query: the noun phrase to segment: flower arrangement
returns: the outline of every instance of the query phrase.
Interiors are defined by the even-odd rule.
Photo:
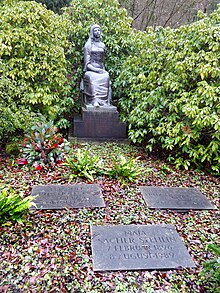
[[[18,159],[17,163],[20,165],[32,165],[35,169],[39,171],[43,169],[47,166],[52,166],[60,164],[64,161],[65,156],[65,152],[69,151],[68,141],[62,137],[62,134],[57,133],[58,129],[54,125],[53,121],[46,122],[44,118],[43,121],[39,121],[35,123],[25,135],[20,152],[22,153],[22,157]]]

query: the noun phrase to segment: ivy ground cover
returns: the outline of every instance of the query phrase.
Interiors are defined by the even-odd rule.
[[[99,174],[95,177],[93,182],[100,184],[106,205],[106,208],[67,209],[60,211],[31,211],[23,224],[8,223],[0,228],[0,291],[7,292],[218,292],[210,282],[208,277],[201,276],[201,272],[204,262],[214,257],[207,249],[208,244],[218,244],[219,216],[219,210],[207,211],[191,211],[184,214],[166,210],[149,210],[146,206],[138,188],[141,185],[151,186],[194,187],[198,189],[217,207],[220,188],[220,179],[215,176],[195,171],[179,171],[168,165],[159,157],[147,155],[144,149],[127,145],[105,144],[95,145],[87,144],[73,145],[73,154],[79,149],[88,150],[91,155],[99,155],[104,163],[111,164],[113,157],[122,155],[128,158],[138,158],[136,162],[143,171],[141,175],[134,181],[130,183],[119,179],[110,179],[105,175]],[[90,224],[96,225],[163,224],[173,224],[197,266],[196,268],[178,269],[166,271],[125,271],[97,273],[93,272],[90,233]],[[13,187],[17,191],[23,193],[24,197],[29,196],[33,185],[46,184],[64,184],[81,182],[90,183],[92,182],[73,175],[71,169],[65,165],[39,171],[29,170],[27,166],[19,167],[10,157],[0,156],[0,184]]]

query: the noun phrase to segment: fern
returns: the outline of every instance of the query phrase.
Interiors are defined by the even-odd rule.
[[[89,154],[88,150],[82,151],[78,149],[76,154],[72,157],[70,157],[70,156],[66,158],[66,163],[63,164],[66,165],[70,167],[70,168],[73,172],[70,177],[70,179],[71,179],[78,176],[79,177],[86,178],[91,181],[94,181],[94,175],[97,175],[101,174],[102,162],[98,156],[93,156]]]
[[[3,224],[8,221],[17,221],[18,223],[22,223],[25,218],[25,215],[30,207],[35,204],[31,201],[33,201],[35,197],[33,196],[29,196],[23,199],[20,194],[15,193],[14,189],[9,188],[9,189],[2,187],[0,189],[0,224]]]

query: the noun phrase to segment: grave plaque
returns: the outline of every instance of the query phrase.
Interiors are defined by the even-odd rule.
[[[186,210],[195,210],[212,209],[216,209],[203,194],[194,188],[189,188],[167,187],[143,186],[141,186],[140,189],[144,199],[149,208],[167,209]]]
[[[66,207],[72,208],[95,207],[105,207],[105,204],[102,195],[100,186],[97,184],[78,184],[76,185],[44,185],[34,186],[32,190],[32,195],[38,195],[34,201],[38,209],[62,209]]]
[[[158,269],[167,269],[183,267],[196,267],[181,239],[175,229],[173,225],[121,225],[117,226],[92,226],[91,229],[92,254],[93,258],[93,271],[129,270]]]

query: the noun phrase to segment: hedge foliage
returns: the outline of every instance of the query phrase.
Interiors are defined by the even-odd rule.
[[[71,108],[72,102],[68,95],[69,91],[69,87],[67,77],[67,62],[65,52],[71,46],[67,39],[67,35],[68,21],[62,18],[58,15],[48,10],[41,4],[35,2],[15,1],[6,1],[1,8],[0,29],[0,60],[1,64],[0,71],[0,89],[1,97],[0,108],[3,113],[0,119],[1,127],[0,136],[9,134],[18,128],[24,129],[32,113],[40,112],[51,119],[57,119],[63,116],[63,113]]]
[[[160,145],[166,150],[170,151],[169,161],[174,162],[177,167],[183,166],[187,169],[193,164],[219,173],[220,163],[220,24],[220,7],[208,17],[204,17],[199,21],[190,25],[181,27],[177,30],[165,29],[160,27],[155,30],[149,28],[147,32],[137,36],[136,42],[137,46],[136,54],[129,57],[124,64],[117,82],[118,86],[123,87],[125,96],[121,100],[124,120],[129,124],[129,138],[135,143],[146,142],[147,148],[150,152],[155,145]]]
[[[47,9],[49,9],[55,12],[56,13],[61,14],[62,10],[63,7],[71,5],[70,4],[71,0],[35,0],[36,2],[41,3],[46,5]]]
[[[201,20],[175,30],[159,27],[155,29],[150,28],[145,32],[138,32],[131,29],[131,20],[116,0],[72,0],[71,5],[63,9],[62,16],[47,10],[45,6],[32,1],[2,0],[0,8],[1,12],[0,25],[0,92],[1,96],[0,107],[0,139],[4,135],[14,131],[19,128],[24,129],[29,121],[38,111],[51,120],[58,119],[61,126],[66,126],[65,113],[71,110],[79,104],[80,99],[79,84],[82,77],[83,63],[83,48],[89,36],[90,27],[95,23],[100,24],[103,32],[102,39],[108,49],[105,64],[113,83],[113,99],[120,98],[120,107],[123,118],[128,124],[130,140],[135,143],[145,143],[148,151],[155,149],[158,145],[169,152],[168,160],[178,167],[183,166],[187,169],[192,165],[219,172],[220,164],[220,47],[220,7],[208,17],[201,15]]]
[[[123,62],[130,54],[134,50],[133,39],[134,32],[130,28],[132,19],[128,17],[125,9],[121,9],[117,0],[92,0],[88,1],[84,0],[72,0],[70,7],[64,8],[63,11],[64,11],[63,15],[67,17],[72,24],[70,28],[71,33],[70,38],[74,45],[71,53],[68,57],[71,61],[71,68],[69,72],[72,82],[72,95],[79,98],[79,84],[82,77],[83,65],[83,48],[89,36],[91,25],[98,23],[102,28],[102,40],[105,44],[107,48],[107,52],[105,61],[105,65],[110,75],[112,81],[114,81],[120,73]],[[116,87],[113,82],[113,94],[114,98],[119,98],[121,94],[120,88]]]

